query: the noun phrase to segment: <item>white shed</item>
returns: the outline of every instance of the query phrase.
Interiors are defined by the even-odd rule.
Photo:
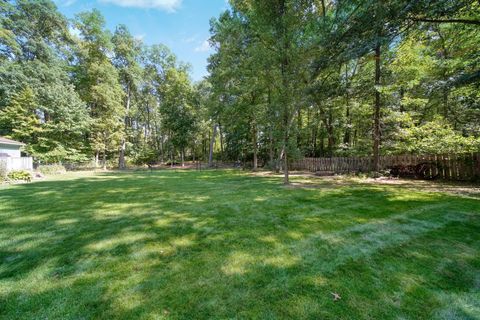
[[[0,157],[21,157],[21,147],[25,145],[24,143],[19,142],[9,139],[0,136]]]
[[[0,136],[0,161],[5,162],[8,171],[15,170],[33,170],[33,159],[30,157],[21,157],[21,147],[26,144],[20,142],[5,138]]]

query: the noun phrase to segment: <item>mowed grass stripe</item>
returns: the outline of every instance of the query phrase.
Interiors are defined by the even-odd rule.
[[[279,177],[256,177],[236,171],[162,171],[151,172],[66,175],[46,181],[8,187],[0,190],[0,318],[12,319],[224,319],[228,318],[263,319],[387,319],[476,318],[477,308],[480,241],[479,201],[438,193],[430,193],[393,186],[365,185],[347,181],[338,184],[314,179],[307,181],[320,188],[283,187]],[[334,303],[331,292],[341,293],[342,300]]]

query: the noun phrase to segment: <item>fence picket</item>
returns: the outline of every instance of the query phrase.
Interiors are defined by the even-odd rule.
[[[449,154],[427,155],[392,155],[380,157],[380,170],[387,170],[396,166],[416,166],[423,163],[432,164],[425,173],[425,178],[435,178],[447,180],[470,180],[480,178],[480,153],[471,153],[467,154]],[[350,173],[371,171],[373,167],[373,157],[321,157],[319,158],[304,158],[300,160],[293,161],[291,165],[292,170],[297,170],[315,172]]]

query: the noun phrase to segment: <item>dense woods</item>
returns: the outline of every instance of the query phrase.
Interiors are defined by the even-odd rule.
[[[118,166],[125,169],[127,163],[141,163],[166,160],[190,150],[190,154],[201,151],[196,138],[199,134],[203,118],[198,91],[188,76],[189,66],[180,62],[168,48],[162,45],[147,46],[133,36],[124,25],[119,25],[113,33],[105,28],[105,22],[100,12],[96,10],[79,13],[73,21],[69,21],[59,13],[53,2],[46,0],[39,1],[24,0],[12,2],[1,2],[0,57],[0,133],[28,144],[25,151],[41,163],[74,162],[84,162],[94,159],[98,166]]]
[[[361,1],[297,0],[232,0],[228,11],[211,21],[211,45],[216,50],[209,60],[209,78],[195,84],[189,77],[189,64],[181,63],[165,45],[145,45],[120,24],[113,32],[106,29],[104,18],[95,10],[78,14],[72,21],[67,20],[50,0],[0,1],[0,134],[27,143],[26,152],[42,163],[95,161],[99,166],[116,166],[123,168],[130,164],[182,162],[188,160],[209,160],[250,161],[255,169],[261,164],[269,168],[284,171],[288,183],[288,162],[304,157],[333,156],[372,156],[375,163],[380,155],[471,152],[480,150],[480,50],[480,5],[478,1],[378,0]]]

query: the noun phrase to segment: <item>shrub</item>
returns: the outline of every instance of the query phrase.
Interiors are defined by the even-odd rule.
[[[436,119],[418,126],[412,126],[401,130],[398,136],[399,139],[396,145],[396,153],[429,154],[442,154],[453,153],[451,154],[478,152],[480,149],[480,139],[472,136],[463,136],[452,128],[448,123],[441,119]]]
[[[171,160],[167,160],[164,164],[166,166],[172,166],[170,165],[176,166],[181,164],[181,163],[174,160],[173,163]],[[147,161],[145,164],[149,164]]]
[[[158,156],[154,150],[148,149],[142,149],[134,158],[133,163],[137,165],[141,165],[150,164],[156,163],[158,159]]]
[[[0,183],[5,180],[6,180],[8,171],[7,170],[7,166],[6,162],[0,159]]]
[[[55,175],[62,174],[66,173],[66,170],[64,166],[62,165],[42,165],[38,167],[37,170],[44,175]]]
[[[25,181],[29,182],[32,180],[32,176],[30,172],[22,170],[18,170],[16,171],[12,171],[8,173],[7,177],[9,180],[16,181]]]
[[[274,171],[278,173],[281,169],[280,169],[282,165],[282,161],[279,161],[277,158],[276,160],[270,161],[267,162],[266,166],[269,170]]]
[[[93,160],[89,161],[82,162],[68,163],[64,163],[63,165],[65,170],[68,171],[72,171],[91,170],[96,169],[95,161]]]

